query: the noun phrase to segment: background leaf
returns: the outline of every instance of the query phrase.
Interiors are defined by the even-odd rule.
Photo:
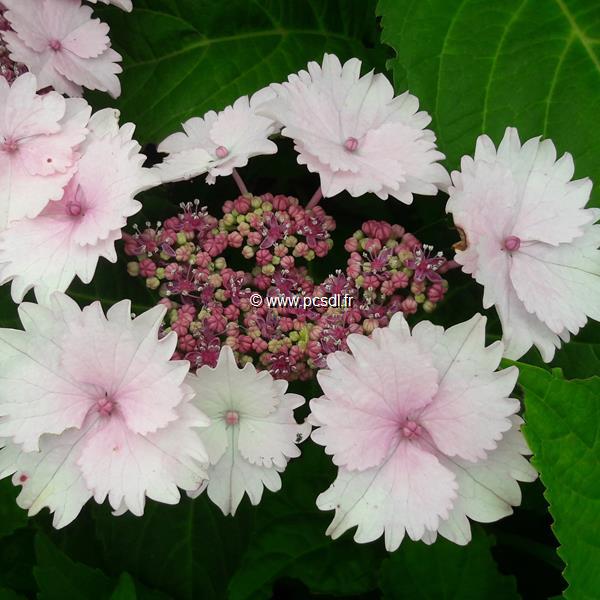
[[[519,364],[520,374],[519,382],[525,393],[525,435],[534,454],[533,463],[539,471],[554,520],[553,529],[561,545],[558,552],[566,564],[564,576],[569,584],[564,597],[580,600],[597,598],[600,587],[600,572],[597,567],[600,562],[600,522],[598,518],[600,501],[600,378],[566,381],[559,371],[549,372],[529,365]]]
[[[128,514],[117,518],[113,517],[106,506],[95,509],[97,534],[103,544],[107,568],[112,570],[115,577],[124,569],[146,586],[169,594],[179,599],[196,599],[211,600],[224,598],[227,584],[238,563],[247,542],[251,526],[246,506],[242,506],[234,519],[225,517],[204,495],[192,501],[185,496],[177,506],[168,506],[148,501],[143,518],[139,518]]]
[[[349,534],[335,541],[324,535],[333,513],[325,513],[318,510],[315,503],[317,495],[328,487],[335,476],[335,470],[329,457],[325,455],[322,449],[311,443],[304,443],[302,447],[302,456],[290,463],[283,476],[283,489],[276,494],[268,494],[256,510],[256,526],[252,534],[243,562],[232,578],[229,588],[229,600],[258,600],[271,598],[273,584],[284,577],[300,580],[312,594],[329,594],[337,596],[352,596],[365,593],[377,587],[376,575],[382,560],[387,554],[381,542],[357,545]]]
[[[369,59],[376,32],[373,0],[305,0],[301,3],[282,0],[233,0],[224,3],[207,0],[137,0],[132,14],[111,10],[98,11],[111,27],[111,39],[115,48],[124,55],[124,72],[121,78],[123,93],[116,107],[122,110],[124,120],[137,123],[137,138],[143,142],[157,142],[178,129],[182,121],[194,115],[200,116],[209,110],[220,110],[240,96],[251,93],[304,67],[309,60],[320,59],[326,50],[347,58],[356,55]],[[109,99],[97,95],[99,102],[109,104]]]
[[[39,600],[63,600],[67,598],[71,600],[106,600],[110,595],[113,585],[109,578],[99,570],[74,561],[58,549],[42,532],[36,536],[35,546],[37,561],[37,565],[34,569],[35,578],[38,584],[40,592],[38,596]]]
[[[399,600],[407,598],[414,600],[487,600],[519,598],[514,580],[499,573],[491,553],[492,540],[477,526],[473,526],[473,540],[466,546],[462,547],[440,538],[431,546],[405,540],[397,551],[383,563],[380,576],[380,584],[385,600]]]
[[[575,156],[576,176],[599,179],[600,123],[596,117],[600,112],[600,3],[586,0],[504,0],[500,2],[485,0],[431,0],[427,2],[380,0],[377,9],[382,18],[382,41],[393,47],[398,56],[390,62],[397,90],[408,89],[420,98],[422,107],[431,114],[441,150],[447,154],[449,168],[457,168],[461,155],[474,153],[475,137],[484,131],[499,143],[506,126],[517,126],[523,140],[540,135],[553,138],[560,153],[568,150]],[[600,207],[600,193],[594,191],[595,205]]]
[[[16,497],[21,489],[12,485],[10,478],[0,481],[0,538],[3,538],[11,534],[18,529],[26,526],[28,522],[27,512],[16,505]]]

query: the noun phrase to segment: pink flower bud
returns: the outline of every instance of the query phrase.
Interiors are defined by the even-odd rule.
[[[352,237],[349,237],[345,242],[344,247],[347,252],[353,252],[358,250],[359,248],[359,242],[356,238]]]
[[[280,264],[283,269],[289,270],[295,267],[295,261],[293,256],[285,255],[287,256],[282,257]]]
[[[270,263],[273,257],[269,250],[265,249],[261,249],[256,252],[256,263],[260,266],[266,265],[266,264]]]
[[[378,239],[369,238],[362,241],[362,245],[365,251],[375,254],[379,253],[382,247],[381,241]]]
[[[191,334],[187,334],[179,338],[178,342],[178,346],[181,351],[185,352],[189,352],[195,349],[196,345],[196,340]]]
[[[259,354],[266,351],[268,347],[268,343],[262,338],[258,337],[260,338],[255,338],[252,342],[252,348],[255,352]]]
[[[255,246],[259,246],[261,243],[263,239],[262,235],[258,232],[256,231],[250,231],[247,236],[247,243],[250,245]]]
[[[238,231],[234,231],[228,234],[228,242],[229,246],[233,248],[237,248],[241,247],[244,241],[243,237]]]
[[[224,315],[228,320],[233,321],[237,320],[240,314],[240,312],[239,308],[231,304],[227,306],[226,306],[224,310]]]
[[[147,258],[140,261],[139,268],[139,272],[142,277],[150,278],[154,276],[156,272],[156,265],[151,259]]]
[[[409,297],[402,301],[401,305],[401,309],[404,314],[413,314],[417,312],[418,305],[414,298]]]
[[[404,272],[400,271],[399,272],[393,273],[391,278],[391,282],[395,289],[399,289],[407,287],[409,283],[409,278]]]
[[[252,348],[253,340],[252,338],[246,335],[240,335],[238,338],[238,350],[243,353],[248,351]]]

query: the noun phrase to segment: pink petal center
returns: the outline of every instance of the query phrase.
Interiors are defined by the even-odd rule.
[[[239,423],[239,413],[236,411],[231,410],[226,412],[225,419],[227,425],[235,425]]]
[[[401,427],[401,432],[405,438],[409,439],[413,439],[420,436],[422,432],[422,427],[416,422],[411,420],[407,420]]]
[[[97,408],[99,413],[104,416],[109,416],[112,412],[116,404],[112,397],[106,393],[97,400]]]
[[[349,137],[344,143],[344,147],[345,147],[347,151],[352,152],[356,151],[358,149],[359,143],[357,139],[353,137]]]
[[[223,146],[220,146],[216,148],[215,153],[217,157],[222,159],[228,156],[229,152],[227,148]]]
[[[508,236],[504,242],[504,247],[507,251],[511,252],[519,250],[521,243],[520,237],[515,236]]]
[[[56,39],[51,39],[48,44],[50,48],[54,51],[58,51],[62,49],[62,45],[60,41]]]
[[[85,215],[85,196],[81,187],[78,185],[75,192],[72,197],[65,204],[65,210],[66,214],[72,217],[79,217]]]
[[[10,154],[15,153],[18,149],[18,141],[12,138],[8,138],[1,144],[0,145],[0,150],[1,150]]]

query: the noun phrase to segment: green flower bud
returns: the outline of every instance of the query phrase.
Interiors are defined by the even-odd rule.
[[[139,262],[135,261],[134,261],[127,263],[127,271],[129,275],[134,276],[134,277],[139,275],[140,268],[139,266]]]

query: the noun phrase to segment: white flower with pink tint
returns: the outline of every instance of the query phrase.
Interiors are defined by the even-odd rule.
[[[158,151],[170,154],[157,168],[164,182],[186,180],[207,172],[207,183],[214,183],[217,176],[231,175],[235,169],[246,166],[249,159],[255,156],[277,153],[277,145],[268,138],[277,130],[276,124],[269,118],[256,114],[256,110],[273,94],[267,89],[256,93],[250,98],[243,96],[219,113],[210,111],[201,118],[197,117],[192,118],[182,124],[184,132],[178,132],[167,137],[158,147]]]
[[[34,75],[27,73],[18,77],[10,87],[4,78],[0,77],[0,232],[12,221],[26,217],[36,217],[50,201],[59,199],[62,195],[62,190],[72,176],[79,155],[78,146],[85,138],[87,132],[86,125],[92,110],[83,99],[66,99],[56,92],[50,92],[44,95],[36,94],[37,83]]]
[[[411,332],[401,313],[396,313],[388,327],[375,329],[371,338],[353,333],[347,339],[352,355],[339,352],[328,355],[328,369],[319,371],[317,377],[325,396],[311,401],[311,421],[319,427],[312,434],[313,440],[322,445],[339,468],[338,475],[331,487],[317,498],[317,506],[322,510],[335,510],[335,516],[326,533],[336,538],[352,527],[358,526],[354,539],[360,543],[372,541],[384,535],[387,550],[392,551],[399,547],[406,533],[411,539],[431,543],[439,534],[459,544],[470,541],[469,518],[489,523],[511,513],[511,506],[520,504],[520,492],[517,480],[532,481],[537,474],[522,455],[529,453],[519,429],[518,401],[509,397],[519,375],[515,366],[495,373],[504,351],[501,341],[485,348],[485,318],[477,314],[470,320],[445,330],[426,321],[418,323]]]
[[[558,346],[587,323],[587,317],[600,321],[600,226],[594,224],[600,214],[597,209],[586,208],[593,184],[588,178],[573,181],[574,165],[570,153],[558,159],[553,141],[533,138],[521,145],[516,129],[508,128],[497,150],[488,136],[478,137],[474,158],[463,156],[460,172],[453,172],[447,211],[452,213],[455,223],[464,233],[465,240],[456,254],[456,261],[484,287],[484,308],[495,306],[501,321],[507,357],[517,360],[535,344],[546,362],[551,361]]]
[[[88,6],[82,6],[80,0],[3,0],[3,4],[9,9],[4,15],[14,31],[7,31],[2,34],[9,50],[11,59],[26,65],[29,70],[37,76],[38,90],[51,86],[58,92],[73,96],[81,96],[84,88],[107,92],[115,99],[122,92],[117,74],[123,72],[119,64],[121,56],[110,47],[109,28],[107,24],[92,18],[92,9]]]
[[[178,341],[174,332],[159,340],[158,333],[166,309],[160,305],[132,319],[130,302],[126,300],[114,305],[105,315],[98,301],[82,310],[67,296],[56,292],[47,306],[25,303],[18,308],[25,331],[0,329],[0,477],[13,476],[13,484],[23,486],[17,502],[33,516],[46,506],[54,513],[54,527],[63,527],[76,518],[84,504],[92,497],[100,504],[107,498],[114,511],[143,515],[146,497],[169,504],[176,504],[180,498],[179,488],[189,491],[196,489],[206,477],[207,456],[197,429],[208,425],[208,419],[190,402],[193,392],[185,382],[190,363],[170,360]]]
[[[132,137],[135,129],[131,123],[118,127],[118,111],[105,109],[93,115],[89,122],[90,133],[80,148],[81,156],[77,164],[77,170],[65,188],[61,199],[50,203],[38,216],[13,222],[0,236],[0,285],[12,280],[11,294],[15,302],[20,302],[29,289],[34,288],[39,301],[54,291],[65,291],[76,275],[85,283],[91,282],[100,256],[116,263],[115,241],[121,238],[121,228],[126,224],[127,218],[138,212],[142,206],[133,196],[160,183],[152,171],[141,166],[146,158],[139,153],[140,146]]]
[[[106,4],[111,4],[128,12],[131,12],[133,8],[132,0],[87,0],[90,2],[95,4],[97,1]]]
[[[196,393],[193,403],[212,420],[210,426],[202,431],[201,435],[210,459],[207,484],[203,485],[194,495],[201,493],[206,487],[209,498],[220,507],[225,515],[234,515],[244,494],[248,495],[253,506],[260,502],[264,487],[272,491],[278,491],[281,487],[280,473],[284,471],[289,459],[301,455],[297,445],[310,434],[310,425],[296,423],[293,411],[304,403],[304,398],[296,394],[286,393],[287,382],[273,379],[268,371],[257,372],[254,366],[248,362],[242,370],[238,368],[231,348],[223,345],[216,367],[203,366],[193,375],[189,375],[187,382]]]
[[[282,134],[294,140],[299,162],[320,175],[322,192],[325,197],[333,196],[346,189],[353,197],[373,192],[384,200],[390,195],[407,204],[412,202],[413,194],[436,195],[439,187],[444,187],[450,182],[446,170],[437,162],[445,157],[436,149],[434,133],[426,128],[432,119],[426,112],[418,111],[418,99],[407,92],[395,98],[392,85],[384,75],[370,72],[360,77],[361,61],[354,58],[342,65],[335,55],[325,54],[322,67],[315,62],[308,63],[307,70],[291,75],[286,83],[270,85],[278,97],[265,103],[260,112],[283,124]]]

